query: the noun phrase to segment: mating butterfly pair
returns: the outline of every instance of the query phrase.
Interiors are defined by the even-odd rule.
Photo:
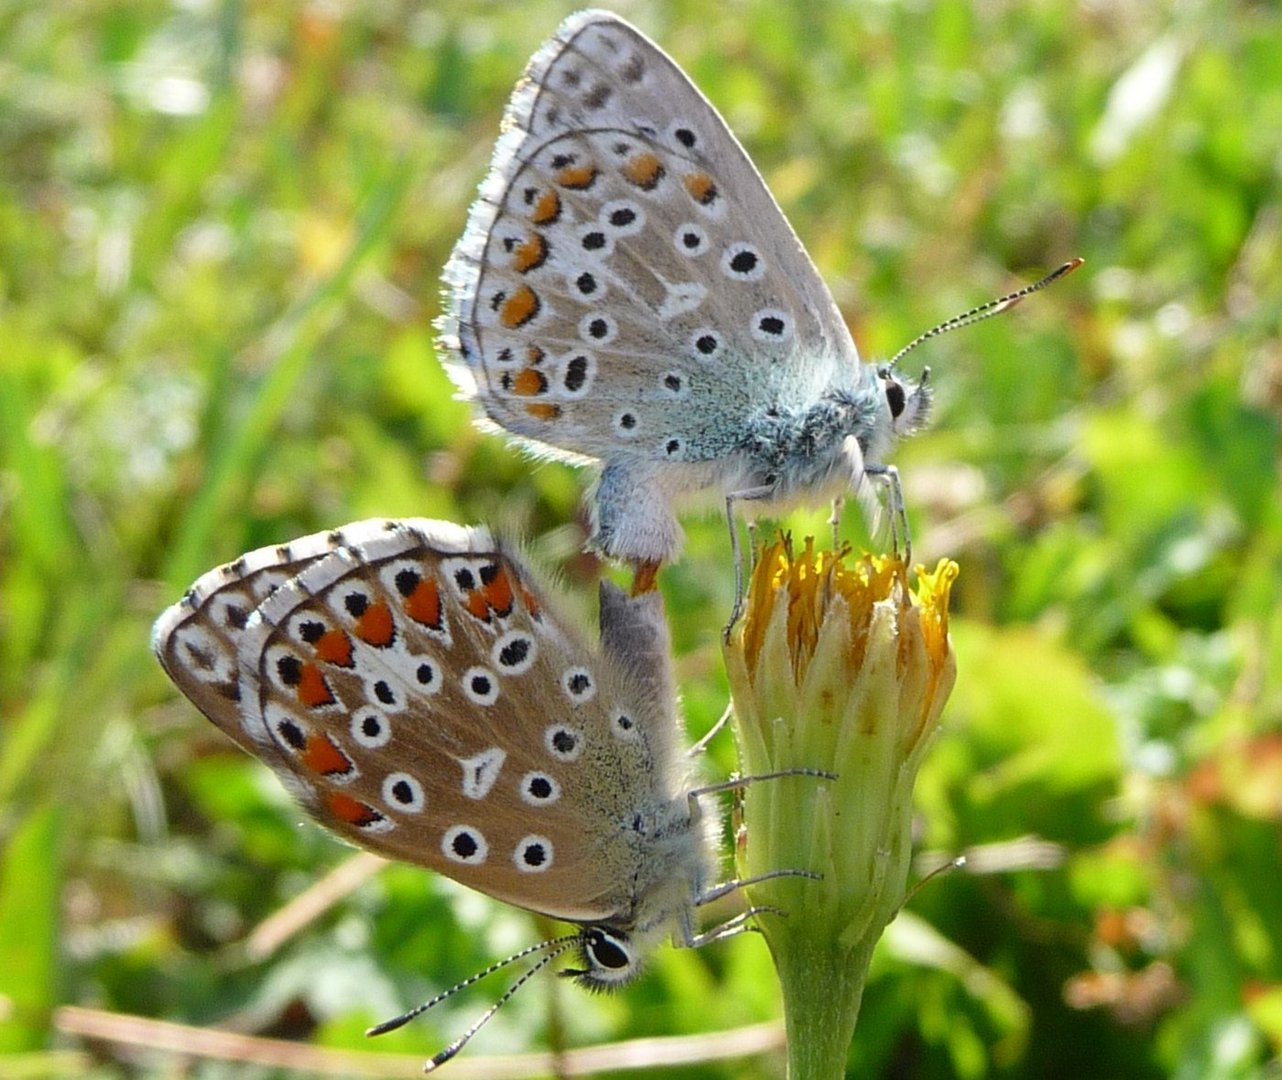
[[[529,571],[485,530],[422,520],[364,522],[249,554],[204,576],[155,624],[154,647],[172,681],[225,733],[271,767],[316,820],[364,848],[426,866],[509,903],[579,924],[579,932],[526,950],[540,957],[517,983],[571,948],[581,953],[580,980],[596,987],[625,983],[662,936],[692,946],[747,926],[750,912],[701,934],[694,923],[699,905],[739,884],[712,885],[713,849],[680,759],[667,634],[652,574],[682,547],[675,507],[692,495],[724,498],[739,572],[733,503],[814,500],[858,489],[869,474],[890,480],[892,514],[903,514],[895,473],[883,460],[894,439],[925,422],[929,391],[888,366],[865,366],[827,289],[750,161],[715,110],[661,49],[614,14],[587,11],[569,18],[535,56],[510,102],[490,172],[444,275],[451,294],[441,333],[453,377],[495,425],[544,454],[602,464],[590,502],[595,546],[638,567],[637,597],[602,586],[600,648],[589,645],[553,611]],[[1072,263],[1035,285],[948,322],[919,339],[997,313],[1076,265]],[[448,1060],[476,1027],[432,1061]]]

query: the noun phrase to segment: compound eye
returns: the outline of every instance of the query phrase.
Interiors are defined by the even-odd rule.
[[[593,962],[602,968],[612,970],[620,970],[628,967],[632,962],[629,953],[614,940],[603,933],[596,933],[589,938],[586,944],[586,948]]]
[[[905,392],[901,384],[893,380],[887,379],[884,383],[884,393],[893,419],[897,419],[904,411],[906,403]]]

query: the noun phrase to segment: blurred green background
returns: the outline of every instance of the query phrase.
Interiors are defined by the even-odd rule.
[[[1282,397],[1282,19],[1271,3],[698,3],[616,4],[679,60],[739,133],[828,280],[864,353],[885,356],[919,331],[1081,254],[1085,268],[1011,314],[932,343],[912,358],[935,369],[938,422],[898,452],[920,559],[961,563],[953,625],[961,678],[919,788],[922,862],[978,847],[971,870],[938,876],[917,894],[879,953],[849,1067],[858,1077],[1250,1077],[1282,1074],[1282,519],[1277,468]],[[530,461],[471,426],[433,356],[439,273],[487,162],[505,100],[529,55],[573,7],[564,3],[177,3],[0,3],[0,1076],[272,1077],[281,1068],[177,1058],[128,1037],[126,1016],[308,1041],[320,1047],[430,1054],[463,1029],[506,985],[501,977],[373,1045],[360,1032],[549,929],[415,869],[392,866],[328,902],[315,920],[270,948],[248,949],[250,931],[352,856],[294,810],[277,783],[177,697],[148,652],[149,624],[202,571],[247,549],[372,515],[422,515],[493,523],[527,536],[587,613],[601,567],[581,555],[583,472]],[[732,1032],[780,1013],[764,945],[751,935],[693,953],[662,949],[644,981],[608,999],[540,978],[450,1068],[461,1077],[470,1057],[648,1036]],[[663,574],[691,733],[706,731],[726,701],[718,637],[733,591],[724,525],[691,519],[686,557]],[[684,1077],[779,1077],[778,1052],[663,1070]],[[733,746],[716,744],[708,773],[733,769]],[[823,509],[788,523],[824,536]]]

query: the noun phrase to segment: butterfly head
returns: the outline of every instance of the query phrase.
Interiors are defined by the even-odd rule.
[[[932,398],[932,390],[929,384],[930,369],[925,367],[917,383],[901,375],[891,365],[885,365],[877,369],[881,387],[888,408],[893,432],[897,436],[908,435],[920,430],[929,422]]]
[[[616,989],[630,982],[640,973],[647,951],[634,935],[619,928],[602,925],[590,925],[583,928],[578,941],[583,967],[565,969],[560,974],[573,979],[580,985],[590,990],[605,991]]]

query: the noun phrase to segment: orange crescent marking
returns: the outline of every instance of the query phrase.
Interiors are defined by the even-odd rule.
[[[541,194],[535,202],[531,218],[532,223],[536,225],[545,225],[554,223],[559,219],[562,207],[560,196],[555,190],[549,189]]]
[[[490,621],[489,609],[484,592],[478,588],[468,592],[464,600],[464,607],[469,613],[479,620],[486,622]]]
[[[598,173],[596,167],[590,164],[569,166],[561,170],[556,177],[557,184],[572,190],[584,190],[590,187],[596,180]]]
[[[514,595],[511,583],[507,574],[500,568],[494,579],[482,588],[487,604],[502,617],[506,617],[511,611],[514,599]]]
[[[316,642],[315,653],[318,659],[342,667],[350,667],[352,663],[352,642],[345,632],[335,629],[327,632]]]
[[[325,795],[325,803],[330,812],[338,819],[358,827],[364,827],[382,819],[383,815],[367,805],[345,794],[338,792],[330,792]]]
[[[435,579],[425,579],[420,581],[405,601],[405,608],[410,617],[420,624],[439,629],[441,623],[441,606],[439,589]]]
[[[353,771],[353,762],[332,741],[328,736],[321,734],[309,735],[301,758],[307,767],[318,774],[330,776],[347,774]]]
[[[301,668],[297,691],[299,702],[308,708],[316,708],[335,703],[335,698],[319,667],[313,663],[306,663]]]
[[[541,372],[534,368],[528,367],[518,372],[512,381],[512,392],[519,396],[536,396],[545,393],[548,387],[548,380]]]
[[[646,152],[630,157],[621,170],[626,180],[645,190],[652,190],[665,173],[664,166],[656,154]]]
[[[528,285],[521,285],[501,304],[500,321],[505,328],[516,329],[528,323],[539,312],[540,304],[538,296]]]
[[[518,272],[525,273],[538,268],[545,262],[548,254],[548,244],[540,234],[536,233],[516,248],[513,257],[513,266]]]
[[[687,174],[683,179],[684,186],[692,198],[701,205],[706,205],[715,199],[717,193],[715,182],[711,176],[703,172]]]
[[[367,643],[378,648],[385,648],[391,645],[395,638],[395,625],[391,610],[385,602],[378,602],[368,607],[356,622],[355,630],[358,637]]]

